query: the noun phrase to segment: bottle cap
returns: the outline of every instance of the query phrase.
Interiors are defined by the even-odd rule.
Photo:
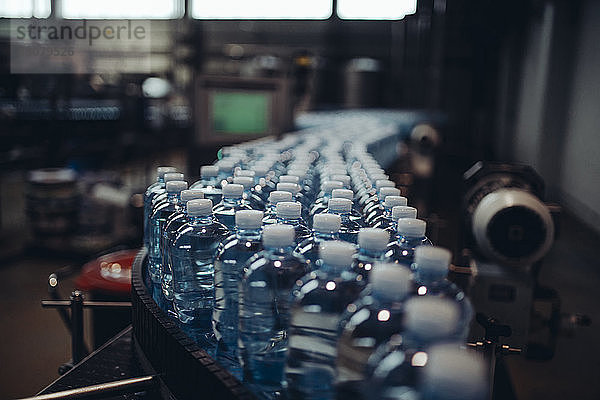
[[[269,225],[266,225],[263,230],[262,240],[264,247],[288,247],[293,245],[295,236],[295,232],[294,227],[290,225],[278,224],[273,224]]]
[[[489,386],[486,364],[480,355],[472,351],[460,349],[458,344],[445,344],[433,346],[428,349],[428,361],[424,368],[420,388],[423,400],[429,400],[442,398],[446,400],[476,400],[488,398]]]
[[[277,217],[284,218],[288,218],[295,219],[300,218],[301,214],[301,204],[298,202],[283,201],[285,202],[278,202],[276,205],[276,213]]]
[[[235,177],[247,177],[254,178],[256,174],[256,172],[252,170],[237,170],[235,173]]]
[[[434,246],[420,246],[415,249],[414,257],[414,261],[416,268],[418,274],[422,272],[428,275],[433,275],[438,277],[441,279],[447,275],[451,259],[451,252],[445,248]]]
[[[358,235],[358,242],[359,248],[371,251],[385,251],[389,242],[389,234],[386,230],[375,228],[360,228]]]
[[[420,296],[410,298],[405,305],[404,324],[408,332],[417,337],[426,341],[439,340],[446,339],[457,331],[460,315],[460,311],[457,303],[451,300],[434,296]]]
[[[280,202],[288,202],[292,201],[292,195],[290,192],[286,191],[281,191],[277,190],[271,192],[268,199],[270,203],[272,203],[276,204]]]
[[[388,209],[391,209],[396,206],[406,206],[407,204],[407,198],[402,196],[390,195],[389,195],[385,197],[384,203],[384,207]]]
[[[300,191],[300,187],[298,184],[289,182],[280,182],[279,184],[278,182],[276,189],[279,191],[286,191],[292,193],[292,195],[296,195]]]
[[[389,196],[400,196],[402,192],[398,189],[393,187],[384,187],[379,190],[379,199],[383,201]]]
[[[167,193],[179,193],[183,190],[187,189],[188,185],[187,182],[178,180],[171,180],[173,181],[168,181],[166,184],[166,189]]]
[[[228,198],[241,198],[244,190],[244,187],[240,184],[228,184],[224,186],[223,187],[222,191],[223,193],[223,197]]]
[[[235,166],[235,162],[233,160],[227,159],[223,159],[218,162],[219,173],[220,172],[230,174]]]
[[[187,190],[182,190],[180,196],[182,202],[187,202],[191,200],[198,199],[203,199],[204,197],[204,193],[202,190],[198,189],[185,189]]]
[[[321,233],[328,233],[330,234],[339,232],[341,225],[341,217],[336,214],[325,213],[322,213],[314,215],[313,220],[313,227],[314,231]]]
[[[319,248],[319,256],[324,264],[336,266],[345,267],[352,265],[354,255],[356,252],[356,247],[349,242],[339,241],[327,241],[321,244]]]
[[[262,211],[254,210],[240,210],[235,213],[235,223],[238,229],[258,229],[261,227],[264,214]]]
[[[291,176],[295,176],[299,178],[299,180],[303,180],[306,176],[307,172],[307,168],[304,168],[299,166],[295,166],[294,168],[288,170],[288,175]]]
[[[375,169],[369,170],[369,175],[371,179],[371,180],[376,182],[379,180],[384,181],[388,181],[389,176],[381,172],[381,169],[377,168]]]
[[[393,301],[401,301],[410,293],[412,285],[412,275],[409,269],[393,263],[376,263],[370,273],[369,278],[374,294],[384,297]]]
[[[375,185],[378,190],[384,187],[395,187],[395,183],[393,181],[385,179],[379,179],[375,181]]]
[[[238,176],[234,177],[233,182],[235,184],[239,184],[243,186],[245,190],[249,189],[253,186],[254,182],[253,178],[248,176]]]
[[[219,169],[217,166],[211,165],[205,165],[207,166],[203,166],[200,168],[200,172],[201,178],[208,178],[215,177],[218,175]]]
[[[352,200],[351,200],[344,198],[331,198],[328,203],[328,209],[331,211],[337,212],[346,213],[350,212],[352,208]]]
[[[161,166],[157,167],[157,175],[159,178],[164,179],[164,175],[167,173],[176,173],[177,171],[178,170],[174,167],[170,166]]]
[[[331,180],[338,181],[342,182],[345,187],[350,187],[351,181],[351,180],[350,176],[341,174],[336,174],[331,176]]]
[[[265,176],[269,171],[269,167],[265,165],[256,165],[252,167],[252,169],[255,173],[255,176]]]
[[[413,207],[409,206],[394,206],[392,209],[392,218],[395,222],[396,221],[401,218],[408,218],[415,219],[417,216],[417,209]]]
[[[184,179],[184,174],[180,173],[172,172],[168,172],[170,173],[165,173],[164,178],[163,178],[165,182],[171,181],[175,181],[175,180],[179,181],[183,181]]]
[[[321,188],[324,193],[331,194],[333,190],[338,189],[342,189],[344,185],[341,181],[334,181],[328,180],[330,181],[325,181],[321,186]]]
[[[399,218],[397,224],[397,233],[402,236],[415,237],[424,237],[426,230],[426,222],[422,220],[414,218]]]
[[[291,183],[298,184],[300,179],[298,176],[292,175],[282,175],[279,177],[279,181],[282,183]]]
[[[212,209],[213,205],[211,199],[195,199],[187,202],[186,208],[188,215],[193,216],[208,216],[212,214]]]
[[[334,198],[345,198],[351,200],[353,200],[354,196],[354,192],[352,190],[346,189],[335,189],[331,191],[333,199]]]

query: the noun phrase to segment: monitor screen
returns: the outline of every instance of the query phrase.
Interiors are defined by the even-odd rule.
[[[212,131],[217,134],[245,135],[264,134],[268,133],[270,129],[271,99],[273,93],[264,91],[224,90],[218,90],[212,89],[210,95],[210,112],[212,123]]]

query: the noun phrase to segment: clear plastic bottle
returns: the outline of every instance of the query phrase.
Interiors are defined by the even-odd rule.
[[[397,223],[399,219],[404,218],[409,218],[413,219],[417,218],[417,209],[413,207],[409,206],[394,206],[392,209],[392,215],[391,219],[392,223],[385,228],[390,234],[395,241],[398,237],[397,232]]]
[[[219,244],[229,233],[229,229],[214,219],[212,211],[212,202],[207,199],[198,199],[187,202],[187,210],[189,222],[180,227],[173,242],[172,249],[173,270],[172,281],[174,297],[174,310],[179,320],[191,328],[195,338],[203,347],[209,344],[212,334],[212,325],[211,320],[214,303],[214,261]]]
[[[372,219],[370,225],[375,228],[386,229],[391,226],[395,226],[392,213],[393,207],[398,206],[407,206],[407,201],[406,197],[400,196],[395,196],[386,196],[383,205],[384,209],[382,214]]]
[[[310,271],[303,258],[293,254],[295,232],[291,225],[272,224],[264,227],[262,239],[264,250],[251,257],[244,268],[244,274],[241,283],[239,303],[239,351],[245,382],[255,390],[275,394],[280,393],[284,385],[284,367],[288,346],[288,329],[290,324],[291,292],[296,282]]]
[[[220,183],[218,179],[219,170],[218,166],[210,165],[200,167],[201,179],[190,186],[190,189],[201,189],[205,194],[205,198],[209,199],[215,204],[221,203],[222,197],[222,191]]]
[[[242,196],[243,200],[241,200],[255,210],[264,211],[265,205],[261,198],[257,195],[254,189],[254,181],[252,177],[248,176],[236,176],[233,180],[233,184],[240,184],[244,187],[244,191]],[[248,172],[253,172],[252,170]]]
[[[238,335],[238,288],[243,268],[250,257],[262,250],[261,231],[263,212],[256,210],[242,210],[235,213],[236,225],[235,233],[224,240],[219,248],[215,261],[215,303],[212,318],[213,329],[217,343],[217,361],[224,366],[239,379],[241,379],[241,367],[239,363],[237,347]]]
[[[270,193],[263,220],[263,224],[266,225],[273,224],[277,223],[276,207],[277,203],[282,202],[288,202],[292,201],[292,193],[285,191],[279,191],[275,190]]]
[[[169,166],[161,166],[157,168],[157,176],[156,181],[147,188],[144,194],[144,208],[143,213],[144,235],[144,243],[147,248],[147,241],[148,235],[147,230],[148,226],[149,214],[151,213],[152,201],[155,195],[165,191],[165,187],[164,174],[169,173],[176,172],[176,168]]]
[[[386,257],[392,261],[410,268],[414,260],[415,249],[419,246],[428,246],[432,245],[431,241],[425,236],[426,228],[426,222],[420,219],[404,218],[399,218],[397,224],[397,230],[396,239],[389,244],[386,253]]]
[[[463,291],[447,279],[451,258],[451,253],[449,250],[435,246],[420,246],[415,249],[414,256],[414,262],[412,265],[416,287],[416,294],[420,296],[436,296],[453,300],[460,306],[460,322],[465,338],[468,333],[469,328],[473,315],[473,307]]]
[[[310,209],[309,215],[312,217],[313,216],[326,211],[329,199],[332,197],[332,191],[335,189],[343,189],[343,183],[339,181],[324,181],[321,187],[321,192],[317,196],[316,200]]]
[[[385,214],[385,205],[384,207],[385,199],[389,196],[398,196],[402,198],[400,190],[395,188],[389,187],[384,187],[380,189],[378,196],[379,201],[373,203],[369,209],[364,211],[365,213],[365,221],[367,225],[372,226],[375,220]]]
[[[370,285],[355,302],[349,305],[340,323],[340,336],[338,344],[337,373],[338,391],[345,398],[357,397],[362,393],[361,386],[366,375],[368,360],[371,355],[379,345],[389,339],[394,334],[403,331],[404,301],[413,291],[413,284],[410,271],[404,268],[399,268],[396,264],[384,263],[375,265],[370,276]]]
[[[317,260],[319,259],[319,246],[325,242],[333,240],[339,240],[339,233],[341,222],[340,215],[324,213],[322,214],[316,214],[313,218],[313,235],[300,243],[294,251],[305,258],[307,263],[311,266],[311,269],[315,269]]]
[[[233,232],[235,228],[235,213],[240,210],[248,210],[252,209],[249,205],[243,202],[243,195],[244,189],[243,185],[230,183],[223,186],[223,198],[221,202],[213,207],[213,211],[215,218]]]
[[[358,223],[353,221],[350,219],[352,208],[352,201],[344,198],[331,198],[328,204],[327,213],[330,213],[340,215],[341,221],[340,234],[339,232],[340,239],[356,244],[357,242],[358,233],[361,227]]]
[[[154,205],[152,212],[150,215],[149,232],[148,267],[148,273],[153,283],[160,285],[161,279],[160,275],[162,258],[160,249],[162,233],[164,229],[166,221],[170,215],[182,209],[182,205],[180,201],[180,195],[181,191],[187,189],[187,182],[183,181],[170,181],[166,183],[167,196],[165,200]]]
[[[345,198],[353,201],[353,206],[351,212],[350,219],[358,224],[362,227],[367,226],[360,211],[355,207],[354,198],[354,192],[349,189],[334,189],[332,192],[332,198]]]
[[[150,218],[153,210],[156,204],[166,201],[167,197],[166,186],[167,181],[173,181],[178,180],[183,181],[185,176],[181,173],[171,172],[166,172],[163,177],[164,183],[164,187],[155,187],[152,192],[148,198],[149,206],[147,217],[145,221],[144,244],[148,250],[149,249],[150,231]]]
[[[312,233],[303,220],[301,215],[302,207],[299,202],[277,202],[276,209],[277,223],[289,225],[293,226],[295,231],[295,241],[296,245],[308,238],[311,237]]]
[[[286,378],[288,385],[288,395],[290,399],[334,399],[335,368],[339,321],[347,306],[357,298],[365,285],[352,270],[353,256],[357,249],[352,244],[340,241],[328,241],[321,244],[320,249],[321,264],[318,270],[313,271],[302,278],[294,289],[294,301],[290,331],[289,351],[286,366]]]
[[[353,271],[358,274],[363,281],[368,282],[370,272],[375,264],[384,262],[386,259],[385,253],[389,242],[389,233],[385,230],[374,228],[363,228],[359,230],[358,239],[358,251],[353,264]]]

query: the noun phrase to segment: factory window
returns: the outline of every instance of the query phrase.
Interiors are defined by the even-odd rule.
[[[300,1],[290,0],[285,1],[281,0],[221,0],[217,1],[193,0],[191,4],[191,14],[193,18],[202,19],[326,19],[330,17],[332,13],[332,0],[304,0]]]
[[[50,0],[2,0],[0,3],[0,17],[13,18],[28,18],[32,17],[41,18],[47,18],[50,14]]]
[[[343,19],[370,20],[399,20],[403,18],[407,15],[414,14],[417,8],[417,0],[397,0],[393,1],[387,0],[338,0],[336,14]]]
[[[65,18],[72,19],[77,19],[81,18],[90,19],[168,19],[183,17],[184,9],[183,0],[104,0],[100,1],[96,0],[62,0],[59,15]]]

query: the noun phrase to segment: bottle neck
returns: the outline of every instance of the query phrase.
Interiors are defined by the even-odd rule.
[[[212,215],[204,216],[191,216],[188,214],[189,223],[193,225],[207,225],[213,223],[213,217]]]
[[[297,226],[301,224],[301,220],[300,218],[296,218],[280,217],[278,215],[277,219],[278,223],[295,226]]]
[[[349,266],[343,266],[335,265],[323,262],[321,266],[319,268],[320,271],[325,272],[328,276],[329,277],[337,277],[341,275],[345,270],[349,269]]]
[[[217,178],[215,177],[204,177],[202,178],[201,179],[201,184],[203,188],[213,188],[216,186],[217,182]]]
[[[261,232],[260,228],[258,229],[241,229],[237,228],[236,231],[236,236],[238,239],[247,240],[260,240],[261,236]]]
[[[339,233],[326,233],[315,231],[314,234],[315,241],[319,242],[320,241],[339,240]]]
[[[223,197],[223,205],[230,207],[234,207],[240,204],[242,199],[240,198],[235,198]]]
[[[266,245],[265,244],[264,249],[268,254],[273,255],[277,255],[290,254],[293,250],[293,244],[289,244],[291,245],[279,247],[281,246],[270,246]]]
[[[417,264],[415,274],[415,281],[420,284],[429,285],[444,281],[445,281],[447,276],[447,272],[427,271],[419,270],[418,266]]]
[[[371,250],[372,249],[359,248],[358,254],[363,257],[373,259],[381,258],[385,253],[385,250],[381,251]]]
[[[171,204],[176,204],[180,202],[180,193],[169,193],[168,191],[167,196],[167,201]]]
[[[412,236],[404,234],[400,232],[397,232],[398,238],[398,242],[401,243],[407,243],[405,242],[412,243],[419,243],[427,239],[423,236]]]

